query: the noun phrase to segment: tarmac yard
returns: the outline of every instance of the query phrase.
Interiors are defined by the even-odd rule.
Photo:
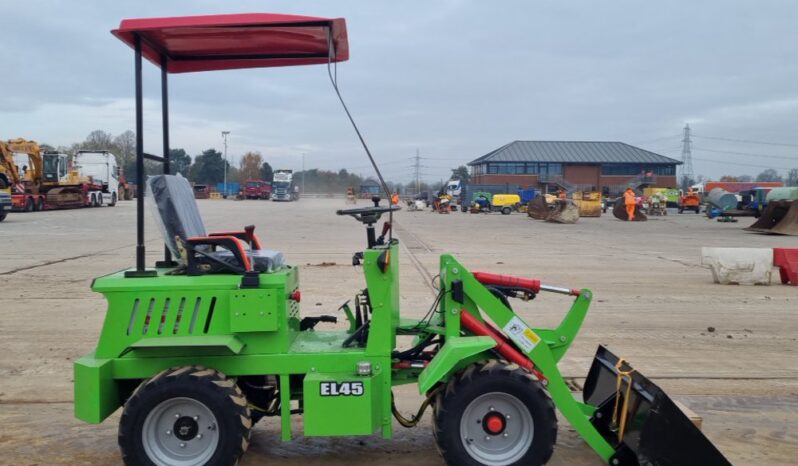
[[[404,246],[401,251],[402,313],[409,317],[423,317],[435,296],[429,282],[437,272],[439,254],[452,253],[469,269],[540,278],[546,284],[593,289],[594,301],[579,337],[559,368],[578,383],[586,374],[597,345],[602,342],[703,418],[703,430],[733,464],[794,465],[798,454],[798,288],[779,284],[777,273],[772,287],[713,285],[710,271],[699,266],[700,247],[798,247],[798,238],[761,235],[741,231],[752,219],[724,225],[694,214],[671,213],[642,223],[620,222],[608,213],[600,218],[584,218],[574,225],[550,224],[521,215],[397,212],[394,232]],[[86,425],[72,415],[72,361],[93,349],[103,321],[105,303],[101,295],[89,291],[92,278],[134,265],[135,202],[121,202],[117,207],[11,214],[0,229],[0,465],[103,465],[122,464],[115,439],[119,411],[101,425]],[[198,200],[208,230],[227,230],[253,224],[266,247],[283,251],[288,261],[301,266],[302,311],[306,315],[331,314],[365,284],[361,270],[351,266],[351,255],[365,246],[364,226],[348,217],[336,217],[334,210],[348,207],[339,199],[304,199],[297,203],[275,203],[264,201]],[[427,414],[420,426],[409,431],[394,423],[395,440],[377,437],[307,438],[301,435],[301,416],[294,419],[294,442],[280,442],[277,419],[266,419],[257,425],[241,465],[365,465],[380,462],[397,466],[443,465],[434,445]],[[570,303],[570,299],[544,293],[528,303],[512,302],[532,326],[555,326]],[[551,465],[603,464],[562,420]],[[407,417],[422,401],[413,385],[395,390],[399,408]],[[148,263],[152,264],[162,252],[160,233],[147,213]]]

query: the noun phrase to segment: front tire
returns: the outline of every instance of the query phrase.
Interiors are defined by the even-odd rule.
[[[501,210],[501,214],[504,215],[510,215],[512,211],[513,210],[509,207],[503,207]]]
[[[117,203],[118,199],[117,197],[117,193],[112,193],[111,198],[111,202],[109,203],[109,207],[114,207]]]
[[[451,466],[535,466],[545,464],[552,455],[557,433],[557,422],[553,404],[542,385],[526,371],[517,365],[492,360],[485,363],[474,364],[448,382],[437,396],[433,422],[434,434],[440,451],[446,463]]]
[[[246,398],[234,381],[215,370],[193,365],[165,370],[141,384],[125,404],[119,425],[118,440],[124,462],[129,466],[168,466],[175,463],[184,466],[233,466],[248,447],[252,422]]]
[[[33,212],[35,208],[34,200],[32,198],[28,198],[25,203],[24,210],[24,212]]]

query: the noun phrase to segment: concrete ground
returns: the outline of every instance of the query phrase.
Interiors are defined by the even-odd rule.
[[[424,315],[433,297],[428,278],[436,274],[438,254],[454,253],[467,268],[542,278],[545,284],[592,288],[595,299],[582,331],[560,369],[569,377],[584,378],[597,345],[603,342],[703,418],[704,431],[733,464],[794,464],[798,453],[798,288],[786,286],[725,286],[712,284],[710,272],[699,265],[700,247],[798,247],[798,238],[758,235],[741,231],[748,218],[737,224],[721,224],[694,214],[675,214],[632,225],[608,216],[582,219],[575,225],[549,224],[520,215],[438,214],[402,211],[396,215],[396,235],[403,244],[401,281],[403,314],[411,317]],[[85,425],[72,417],[72,361],[93,348],[103,320],[105,301],[89,290],[92,278],[133,265],[135,236],[135,203],[123,201],[116,207],[10,215],[0,229],[0,465],[65,464],[121,464],[115,438],[118,413],[99,426]],[[268,247],[284,251],[289,261],[301,266],[304,314],[334,313],[337,306],[363,287],[364,279],[350,264],[352,252],[362,249],[366,239],[362,226],[349,218],[335,216],[333,210],[346,207],[341,199],[306,199],[294,204],[259,201],[198,201],[209,231],[253,224]],[[258,424],[243,465],[366,465],[378,461],[394,465],[441,465],[426,418],[420,427],[408,431],[395,424],[396,438],[390,442],[377,438],[302,438],[301,419],[295,419],[296,442],[280,443],[275,421]],[[563,421],[560,425],[558,445],[550,465],[602,464]],[[535,301],[514,306],[535,326],[555,326],[569,305],[569,299],[541,294]],[[156,261],[163,243],[147,212],[148,262]],[[412,412],[421,400],[411,386],[397,390],[400,411]]]

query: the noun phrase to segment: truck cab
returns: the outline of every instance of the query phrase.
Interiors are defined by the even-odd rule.
[[[110,202],[110,205],[115,205],[119,197],[119,168],[117,164],[115,155],[107,151],[79,151],[75,157],[75,165],[77,170],[81,177],[90,178],[93,184],[102,186],[101,190],[104,198]]]

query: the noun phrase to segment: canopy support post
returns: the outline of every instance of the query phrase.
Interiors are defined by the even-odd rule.
[[[149,277],[157,275],[156,270],[145,270],[144,222],[144,159],[143,136],[143,98],[142,75],[142,50],[140,37],[137,33],[134,40],[135,60],[136,128],[136,160],[137,220],[136,268],[136,270],[124,272],[126,277]]]
[[[167,175],[171,174],[170,155],[169,118],[168,89],[168,75],[167,71],[168,59],[166,55],[161,55],[161,87],[162,109],[162,123],[163,145],[163,174]],[[179,264],[172,260],[172,256],[168,246],[164,245],[164,260],[156,262],[156,268],[170,268],[175,267]]]

